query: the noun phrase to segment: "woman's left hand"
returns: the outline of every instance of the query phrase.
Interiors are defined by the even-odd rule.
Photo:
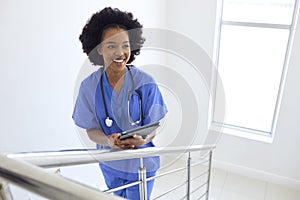
[[[153,133],[149,135],[145,138],[144,138],[141,136],[137,134],[136,134],[131,138],[130,138],[123,140],[119,140],[118,142],[118,146],[125,147],[122,149],[131,149],[138,146],[142,146],[148,143],[155,137],[155,133]],[[131,148],[126,148],[129,147]]]

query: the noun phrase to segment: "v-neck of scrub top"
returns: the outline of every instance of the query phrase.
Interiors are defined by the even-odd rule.
[[[112,112],[114,116],[116,122],[121,130],[126,130],[126,124],[128,123],[127,110],[127,105],[128,85],[128,70],[126,66],[126,71],[124,76],[124,83],[119,93],[115,92],[113,88],[109,84],[107,77],[106,72],[103,73],[103,78],[104,92],[105,96],[109,99],[111,103],[110,105],[111,105],[110,109],[112,109]]]
[[[111,85],[109,84],[108,79],[106,73],[106,72],[105,70],[103,74],[104,76],[104,81],[103,83],[105,87],[105,89],[106,89],[110,90],[107,92],[111,93],[107,95],[112,95],[113,92],[115,96],[116,95],[119,96],[122,92],[124,89],[125,88],[126,88],[128,84],[127,83],[127,77],[128,69],[127,67],[125,68],[126,70],[125,72],[124,83],[119,93],[119,94],[115,92]]]

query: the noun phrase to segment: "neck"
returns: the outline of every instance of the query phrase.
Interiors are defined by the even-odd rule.
[[[126,73],[126,68],[123,69],[125,70],[117,71],[112,70],[114,69],[107,68],[106,70],[106,74],[108,81],[109,84],[118,94],[123,86],[124,82],[124,76],[125,78],[124,74]]]

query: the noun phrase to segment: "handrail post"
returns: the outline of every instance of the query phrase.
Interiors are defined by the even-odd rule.
[[[3,181],[0,178],[0,200],[13,200],[13,197],[10,189],[8,183]]]
[[[187,200],[190,200],[191,186],[191,157],[190,152],[188,152],[187,167]]]
[[[139,181],[141,182],[139,185],[140,200],[147,200],[147,184],[146,169],[143,164],[143,158],[140,158],[140,166],[138,172],[139,177]]]
[[[209,157],[209,163],[208,174],[207,185],[206,196],[206,200],[209,200],[209,191],[210,187],[209,189],[210,182],[211,168],[212,163],[211,165],[212,159],[212,150],[210,150]]]

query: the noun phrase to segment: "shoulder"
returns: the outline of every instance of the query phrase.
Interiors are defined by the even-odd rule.
[[[98,83],[99,83],[100,77],[101,72],[102,74],[102,69],[100,68],[92,73],[83,80],[80,85],[79,94],[77,95],[81,96],[85,96],[87,98],[93,99],[94,96],[96,92]]]
[[[102,72],[103,71],[102,68],[99,68],[99,69],[95,71],[88,76],[82,81],[81,86],[81,87],[86,88],[96,88],[97,84],[98,84],[100,79],[100,75]]]
[[[138,68],[133,65],[131,67],[132,75],[133,73],[135,83],[137,87],[139,87],[146,84],[156,84],[155,80],[154,79],[151,75],[144,71]]]

